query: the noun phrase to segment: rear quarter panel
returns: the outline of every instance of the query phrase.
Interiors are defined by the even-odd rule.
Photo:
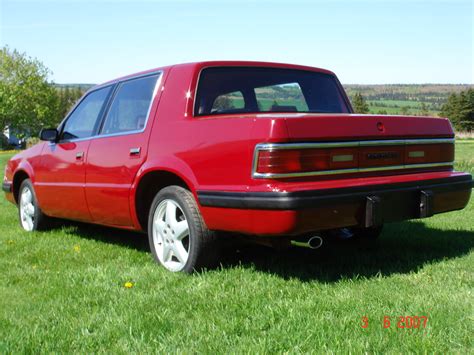
[[[163,91],[151,134],[149,146],[149,156],[142,173],[154,168],[175,172],[186,181],[193,184],[189,187],[194,191],[204,189],[246,190],[251,172],[251,164],[253,152],[250,142],[251,130],[253,123],[252,118],[236,116],[204,118],[196,118],[192,116],[192,108],[195,86],[197,80],[198,70],[197,65],[181,65],[172,68]]]

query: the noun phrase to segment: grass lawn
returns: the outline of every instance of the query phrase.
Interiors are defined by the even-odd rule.
[[[328,244],[315,252],[302,249],[280,252],[258,247],[247,247],[228,253],[221,269],[189,276],[166,272],[152,261],[144,235],[82,224],[67,224],[52,231],[28,234],[19,228],[16,208],[2,198],[0,204],[0,353],[23,352],[194,352],[217,353],[240,352],[397,352],[473,353],[473,340],[474,200],[465,210],[436,216],[422,221],[411,221],[387,225],[381,239],[372,245],[355,245],[349,242]],[[474,143],[459,143],[457,147],[461,167],[474,173]],[[397,316],[428,316],[426,329],[397,329]],[[386,330],[382,323],[383,316],[391,316],[392,325]],[[368,329],[360,327],[363,315],[369,318]],[[10,155],[0,154],[1,169]],[[132,288],[123,287],[126,282],[134,283]]]

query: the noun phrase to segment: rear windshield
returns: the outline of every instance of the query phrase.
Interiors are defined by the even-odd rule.
[[[204,69],[201,73],[196,97],[195,110],[195,115],[207,115],[241,113],[278,112],[327,113],[349,113],[350,111],[335,77],[329,74],[301,70],[252,67],[214,67]]]

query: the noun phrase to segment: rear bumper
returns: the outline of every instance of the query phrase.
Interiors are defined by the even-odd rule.
[[[356,187],[350,187],[335,189],[330,189],[290,192],[216,192],[204,191],[198,192],[199,203],[203,206],[207,206],[231,208],[258,209],[282,210],[308,208],[312,208],[320,206],[327,206],[332,203],[336,203],[354,201],[374,195],[378,195],[385,196],[413,191],[430,190],[438,193],[461,190],[472,189],[473,185],[472,177],[468,175],[441,179],[393,184]]]
[[[353,226],[370,227],[384,223],[409,219],[429,217],[435,214],[464,208],[468,203],[473,185],[472,175],[464,174],[444,178],[365,186],[361,186],[288,192],[232,192],[198,191],[198,200],[202,207],[203,216],[209,228],[219,230],[228,230],[250,234],[276,235],[281,234],[296,234],[325,229]]]

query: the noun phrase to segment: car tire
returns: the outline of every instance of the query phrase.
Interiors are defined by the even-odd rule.
[[[383,230],[383,225],[379,226],[364,228],[355,228],[351,230],[354,234],[353,238],[356,240],[365,241],[373,241],[377,240],[380,236]]]
[[[203,220],[196,202],[191,192],[179,186],[169,186],[159,191],[151,204],[148,221],[148,234],[150,249],[156,261],[170,271],[190,273],[215,266],[219,257],[219,249],[217,243],[216,233],[208,229]]]
[[[29,232],[47,229],[49,225],[49,218],[43,213],[38,204],[38,202],[31,179],[24,179],[20,186],[18,197],[18,209],[20,225],[24,230]]]

